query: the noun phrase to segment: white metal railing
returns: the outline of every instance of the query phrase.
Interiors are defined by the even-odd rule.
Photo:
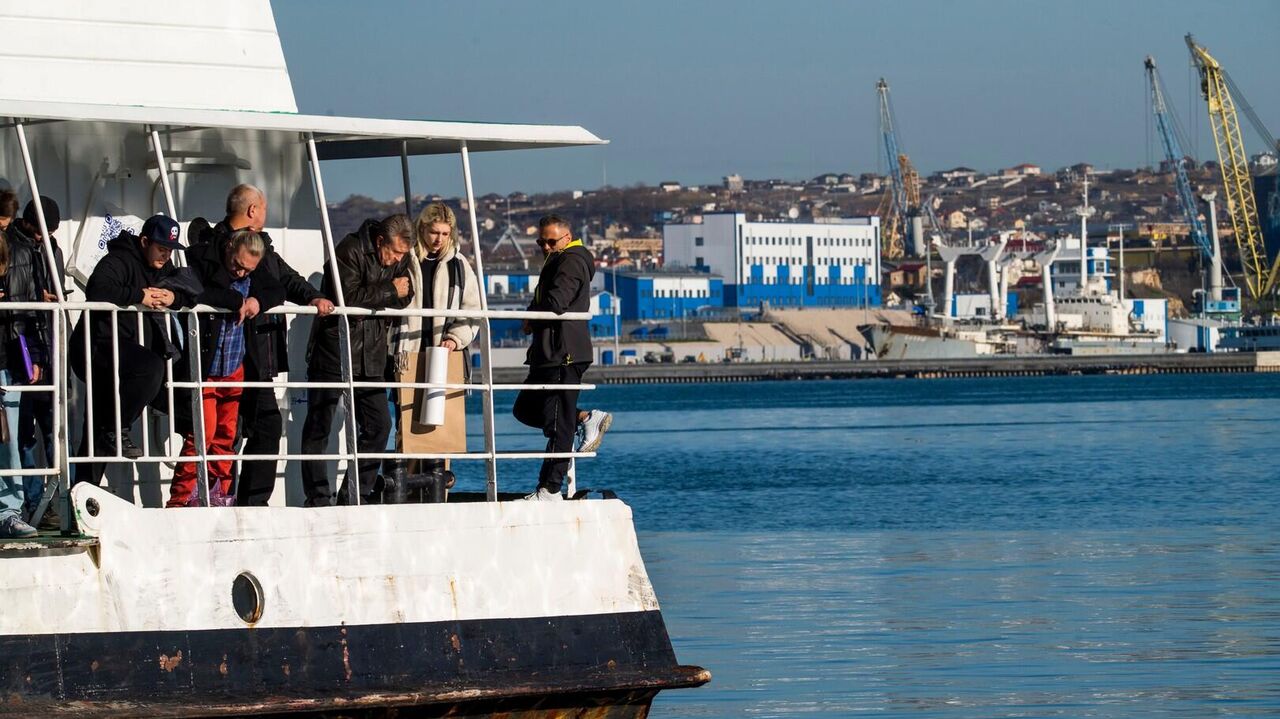
[[[196,455],[187,457],[171,450],[153,453],[148,432],[142,432],[142,458],[124,457],[122,444],[124,432],[117,404],[114,453],[98,456],[94,428],[94,371],[86,366],[84,381],[84,408],[87,431],[85,456],[76,456],[68,445],[64,464],[45,470],[5,471],[1,474],[60,474],[69,482],[66,470],[83,463],[128,464],[195,462],[198,469],[197,493],[203,503],[208,504],[208,461],[275,460],[344,460],[356,468],[360,460],[413,459],[484,460],[491,463],[501,460],[593,457],[595,453],[501,452],[488,441],[483,452],[444,453],[360,452],[358,442],[347,441],[341,452],[314,454],[288,451],[264,454],[208,455],[204,426],[202,391],[207,386],[254,388],[291,391],[319,388],[346,390],[344,424],[355,423],[353,391],[357,389],[420,389],[473,390],[483,392],[486,398],[499,391],[570,389],[594,390],[591,384],[566,385],[480,382],[446,383],[354,380],[332,381],[292,380],[207,382],[201,375],[198,315],[235,313],[203,305],[179,310],[155,310],[139,306],[123,307],[101,302],[62,302],[54,316],[55,336],[65,336],[70,311],[82,312],[84,352],[88,363],[111,361],[112,393],[119,398],[119,315],[128,313],[137,316],[140,342],[145,342],[145,315],[154,313],[165,317],[166,340],[176,345],[171,317],[181,317],[186,321],[184,354],[188,357],[192,376],[186,380],[174,377],[174,358],[166,360],[164,390],[167,394],[169,437],[181,436],[175,421],[175,390],[190,390],[192,409],[191,427]],[[555,313],[505,310],[460,310],[339,308],[332,310],[337,317],[394,318],[419,317],[566,320],[586,320],[590,313]],[[90,315],[101,312],[110,313],[111,358],[91,357],[95,343]],[[71,377],[65,364],[54,368],[54,385],[43,389],[65,397]],[[263,314],[294,316],[319,314],[312,306],[280,306]],[[347,332],[339,332],[340,355],[346,355],[344,377],[350,377],[350,346]],[[70,443],[66,417],[54,417],[60,442]],[[358,470],[351,469],[357,503],[362,494]],[[487,488],[488,499],[497,499],[496,469]],[[13,310],[38,306],[49,312],[49,303],[13,303]],[[491,360],[487,342],[478,344],[485,368]],[[152,406],[143,409],[142,427],[150,426]],[[482,403],[484,412],[492,413],[492,401]],[[38,388],[17,388],[21,391],[33,391]],[[494,421],[490,413],[486,425]]]
[[[347,452],[313,458],[336,459],[357,463],[360,458],[408,457],[486,460],[488,500],[497,499],[497,460],[568,457],[571,463],[567,480],[571,492],[574,486],[573,458],[593,455],[577,453],[497,452],[495,435],[493,397],[495,391],[562,388],[593,389],[591,385],[541,385],[495,384],[492,379],[490,319],[522,319],[589,320],[590,313],[568,313],[561,315],[515,311],[489,311],[487,295],[482,291],[480,312],[452,310],[368,310],[346,307],[338,277],[333,239],[315,135],[307,131],[296,140],[304,146],[324,243],[325,269],[333,281],[338,315],[342,381],[333,383],[285,381],[235,383],[243,387],[268,387],[287,391],[315,387],[345,390],[347,409],[344,416]],[[481,324],[481,381],[464,387],[482,391],[485,452],[432,455],[358,452],[358,435],[354,413],[354,391],[374,387],[399,387],[457,389],[461,385],[356,381],[351,375],[350,320],[351,316],[477,318]],[[187,349],[193,375],[188,381],[173,378],[173,359],[166,362],[165,373],[170,439],[175,436],[174,413],[175,389],[191,389],[196,457],[152,456],[149,432],[143,432],[143,459],[124,458],[121,445],[123,434],[117,405],[115,455],[97,457],[93,428],[92,370],[86,368],[85,413],[89,432],[87,457],[72,457],[69,445],[70,406],[67,338],[71,313],[110,312],[113,390],[119,398],[119,341],[117,320],[122,312],[135,312],[141,330],[147,308],[124,308],[99,303],[67,302],[57,282],[52,288],[58,304],[39,303],[41,311],[53,311],[54,347],[50,347],[53,381],[44,391],[54,392],[54,430],[57,458],[46,470],[20,470],[22,475],[58,475],[64,496],[72,465],[85,462],[130,463],[189,461],[198,462],[197,490],[207,504],[207,452],[204,434],[202,389],[205,384],[200,376],[198,322],[194,312],[220,311],[209,307],[184,310],[190,345]],[[474,267],[479,287],[487,287],[480,247],[469,151],[466,140],[459,140],[456,145],[461,162]],[[173,133],[197,128],[157,128],[147,124],[144,128],[158,171],[157,183],[163,190],[167,216],[180,217],[161,138],[172,140]],[[27,140],[25,119],[11,118],[32,198],[41,196]],[[34,202],[44,258],[51,276],[60,276],[41,202]],[[263,455],[219,455],[217,461],[309,459],[313,456],[287,452]],[[400,154],[407,209],[412,196],[409,185],[408,138],[401,142]],[[317,314],[313,307],[286,307],[272,310],[270,314],[302,315]],[[91,329],[85,317],[86,364],[90,363]],[[53,493],[46,491],[33,522],[39,519]],[[173,322],[164,322],[166,339],[173,341]],[[143,409],[144,427],[149,425],[151,406]],[[23,303],[9,303],[8,309],[22,309]],[[360,494],[356,470],[356,502]],[[16,387],[15,391],[41,391]]]

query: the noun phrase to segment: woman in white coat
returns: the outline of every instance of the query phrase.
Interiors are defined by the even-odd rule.
[[[470,262],[460,254],[456,216],[444,203],[432,203],[422,210],[416,222],[416,241],[411,264],[412,308],[480,310],[482,291]],[[409,317],[399,328],[396,365],[401,382],[426,382],[431,346],[448,349],[448,383],[464,383],[467,355],[464,351],[478,335],[479,318]],[[460,453],[466,451],[465,410],[465,392],[460,390],[446,391],[444,424],[427,424],[427,389],[400,389],[398,399],[398,451],[406,453]],[[426,473],[449,466],[443,461],[411,461],[407,469],[408,474]]]

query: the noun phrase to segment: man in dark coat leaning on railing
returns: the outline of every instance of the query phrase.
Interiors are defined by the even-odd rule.
[[[247,365],[258,359],[260,348],[252,339],[263,313],[284,303],[285,289],[264,267],[265,242],[259,233],[246,229],[233,232],[227,237],[192,246],[187,252],[188,264],[203,287],[196,303],[226,309],[232,312],[199,314],[199,358],[194,356],[194,342],[188,344],[178,376],[185,381],[191,374],[190,362],[198,360],[200,377],[208,383],[202,389],[203,439],[208,457],[234,454],[240,402],[244,388],[226,385],[245,381]],[[177,464],[170,490],[169,507],[192,506],[200,502],[195,488],[198,471],[195,463],[186,462]],[[211,504],[228,504],[231,493],[231,461],[218,460],[207,463]],[[185,440],[181,455],[196,456],[193,425],[184,429]]]
[[[233,188],[226,199],[226,218],[197,237],[193,235],[191,244],[225,241],[235,230],[250,229],[260,234],[265,246],[258,272],[266,273],[283,286],[288,302],[316,307],[319,316],[324,317],[333,311],[333,303],[289,265],[275,250],[270,236],[264,231],[269,209],[265,194],[254,185],[242,184]],[[240,400],[240,431],[245,440],[242,451],[245,455],[278,453],[283,432],[283,419],[275,391],[270,388],[245,388]],[[273,381],[279,373],[289,371],[285,317],[278,315],[261,317],[245,339],[256,345],[255,350],[246,360],[245,379],[252,381]],[[239,506],[266,506],[275,488],[278,460],[245,460],[241,462],[235,503]]]
[[[335,247],[335,257],[345,306],[372,309],[404,309],[411,300],[409,260],[412,243],[412,225],[406,215],[393,215],[382,221],[368,220]],[[350,317],[350,350],[352,379],[361,382],[384,382],[389,359],[389,331],[396,318]],[[381,388],[356,388],[354,413],[358,428],[357,450],[362,453],[385,452],[391,421],[386,390]],[[315,320],[308,347],[308,377],[310,381],[342,382],[341,368],[346,358],[340,340],[341,317],[331,316]],[[346,390],[313,387],[307,391],[307,413],[302,432],[302,453],[323,454],[327,446],[337,403]],[[333,500],[324,460],[303,460],[302,477],[307,506],[328,506]],[[381,459],[360,459],[358,471],[350,467],[337,501],[355,505],[355,476],[359,477],[361,502],[371,501]],[[326,272],[322,287],[325,296],[337,296],[332,272]]]
[[[107,457],[117,453],[117,441],[121,455],[134,460],[143,454],[129,436],[128,429],[149,403],[167,411],[167,396],[161,391],[165,378],[165,360],[176,356],[174,345],[165,339],[163,316],[150,316],[143,323],[143,338],[138,337],[138,320],[132,312],[120,312],[114,325],[111,312],[104,311],[84,312],[71,335],[69,349],[70,367],[81,380],[87,379],[85,334],[88,330],[93,363],[93,425],[89,427],[87,411],[78,456],[88,456],[90,432],[94,438],[94,454]],[[108,243],[107,253],[97,264],[87,283],[86,301],[105,302],[124,307],[140,304],[155,309],[178,309],[191,305],[194,297],[180,289],[165,289],[177,272],[171,261],[172,251],[185,249],[180,240],[180,226],[172,219],[158,214],[146,220],[139,236],[125,230]],[[99,483],[106,466],[97,462],[78,465],[75,480]],[[112,342],[113,326],[118,336],[118,393],[114,382]],[[118,415],[122,434],[118,437],[114,431]]]

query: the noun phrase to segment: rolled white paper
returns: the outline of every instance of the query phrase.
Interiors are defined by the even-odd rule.
[[[448,364],[450,352],[449,348],[436,346],[428,349],[426,381],[431,384],[443,384],[448,382]],[[446,389],[426,389],[426,401],[421,420],[422,424],[434,426],[444,425],[445,419]]]

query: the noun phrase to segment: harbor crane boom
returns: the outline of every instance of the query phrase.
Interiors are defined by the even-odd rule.
[[[1232,83],[1220,63],[1188,33],[1185,40],[1200,77],[1201,92],[1206,101],[1222,177],[1227,211],[1231,221],[1245,276],[1245,283],[1251,297],[1261,305],[1274,308],[1277,279],[1280,274],[1280,255],[1269,265],[1258,216],[1258,210],[1236,109],[1236,101],[1231,92]],[[1241,97],[1241,103],[1253,123],[1266,140],[1270,135]],[[1276,151],[1274,140],[1270,140],[1268,151]]]
[[[878,212],[882,219],[885,256],[891,259],[902,258],[907,252],[905,237],[911,240],[910,252],[913,256],[929,254],[929,243],[924,239],[923,220],[927,216],[931,223],[930,230],[937,234],[940,229],[931,211],[926,213],[921,197],[921,184],[919,175],[906,154],[901,151],[896,128],[896,118],[889,96],[889,86],[883,77],[875,84],[879,96],[880,126],[884,153],[891,181],[882,199]]]
[[[1212,243],[1200,218],[1194,194],[1186,170],[1186,157],[1182,149],[1175,119],[1165,100],[1162,80],[1152,57],[1148,55],[1144,63],[1150,89],[1152,109],[1163,147],[1167,164],[1174,172],[1177,195],[1180,207],[1188,225],[1192,238],[1210,262],[1215,261]]]
[[[880,212],[883,224],[884,250],[887,257],[891,259],[900,258],[906,253],[902,235],[906,223],[902,221],[907,211],[907,188],[905,183],[902,162],[903,156],[899,150],[895,126],[895,119],[889,96],[889,86],[884,78],[880,78],[876,85],[879,98],[880,126],[884,153],[890,177],[890,184],[880,205]]]

